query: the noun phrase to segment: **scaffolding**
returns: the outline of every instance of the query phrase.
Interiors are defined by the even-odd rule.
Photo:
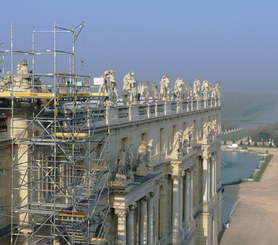
[[[11,27],[11,42],[9,50],[1,49],[2,61],[8,59],[10,71],[0,76],[0,110],[11,119],[10,127],[13,141],[12,148],[11,179],[12,190],[11,201],[11,244],[109,244],[109,188],[108,183],[110,172],[108,165],[109,127],[97,129],[97,123],[104,115],[103,104],[108,95],[95,92],[91,82],[91,76],[75,74],[75,44],[85,22],[71,29],[56,26],[50,31],[32,31],[32,50],[15,50],[13,46],[13,31]],[[40,49],[37,44],[41,37],[46,35],[51,35],[53,39],[53,49]],[[62,43],[65,50],[59,49],[58,41],[61,35],[63,41],[69,36],[70,44],[69,49]],[[43,63],[45,56],[47,61],[51,61],[51,72],[41,71],[40,64],[47,68],[49,64]],[[14,63],[23,57],[16,67],[14,73]],[[31,61],[32,71],[27,67]],[[60,62],[68,64],[64,67]]]

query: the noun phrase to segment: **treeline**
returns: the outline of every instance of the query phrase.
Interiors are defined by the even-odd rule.
[[[223,93],[222,100],[222,131],[249,126],[247,125],[258,118],[266,112],[272,110],[277,103],[277,95],[256,94],[242,93]]]
[[[276,146],[278,146],[278,123],[275,123],[267,125],[257,127],[257,128],[251,130],[250,135],[252,139],[252,141],[259,142],[268,142],[273,141]]]

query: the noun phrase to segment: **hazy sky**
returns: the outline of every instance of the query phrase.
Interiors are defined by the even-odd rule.
[[[13,28],[15,49],[31,49],[31,33],[33,28],[40,30],[48,30],[53,29],[54,22],[59,26],[71,28],[85,20],[86,24],[77,41],[78,46],[76,64],[76,70],[98,77],[104,71],[111,68],[116,70],[116,81],[121,85],[124,74],[134,70],[136,79],[140,81],[159,81],[164,74],[168,74],[173,84],[177,77],[183,77],[186,83],[191,83],[197,78],[201,80],[206,79],[213,83],[220,80],[224,91],[242,91],[278,93],[278,0],[181,0],[177,1],[155,0],[63,0],[50,0],[46,1],[32,0],[19,1],[11,0],[2,0],[0,20],[0,41],[4,41],[6,48],[9,48],[10,27],[12,22]],[[81,67],[81,60],[85,61]]]

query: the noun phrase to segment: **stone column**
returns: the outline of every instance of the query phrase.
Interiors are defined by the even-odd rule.
[[[127,244],[135,244],[135,235],[134,228],[135,230],[134,223],[134,209],[136,208],[136,204],[132,204],[131,206],[130,204],[129,211],[127,219]]]
[[[173,198],[172,203],[172,244],[178,244],[179,238],[179,186],[180,188],[179,180],[179,176],[172,176],[173,182],[173,190],[172,194]]]
[[[190,182],[190,196],[189,207],[190,211],[189,212],[189,217],[191,221],[193,218],[193,210],[194,212],[193,207],[193,168],[190,168],[189,176]]]
[[[186,171],[185,178],[186,183],[186,187],[185,204],[185,220],[188,225],[190,218],[190,176],[189,171]]]
[[[159,195],[160,187],[160,183],[157,179],[156,184],[154,191],[154,195],[155,193],[154,198],[154,244],[157,244],[158,242],[158,236],[159,238],[158,229],[159,223],[158,219],[160,218],[158,218],[159,212]]]
[[[147,227],[148,225],[147,234],[147,244],[150,245],[154,244],[154,225],[153,227],[154,219],[153,209],[154,207],[154,193],[150,193],[148,200],[148,205],[147,203],[148,208],[147,213]]]
[[[141,199],[141,203],[140,218],[140,245],[146,245],[147,243],[147,228],[148,230],[147,223],[147,198],[145,197]]]
[[[212,154],[211,161],[211,196],[214,197],[215,195],[215,158]]]
[[[184,192],[183,188],[184,186],[184,171],[180,174],[179,189],[179,194],[180,192],[179,199],[179,226],[180,230],[182,230],[183,218],[183,208]]]
[[[120,245],[126,245],[126,213],[127,213],[125,209],[115,209],[115,213],[117,216],[117,244]]]
[[[208,160],[205,156],[203,159],[203,184],[202,188],[203,198],[203,202],[207,202],[208,200],[208,180],[207,182],[208,176],[207,178],[208,174]]]
[[[212,193],[211,186],[211,159],[209,156],[207,163],[208,163],[207,170],[207,178],[208,194],[208,200],[210,200],[211,196],[211,191]]]

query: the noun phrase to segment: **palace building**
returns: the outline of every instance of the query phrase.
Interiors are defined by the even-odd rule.
[[[11,62],[10,72],[2,72],[0,79],[0,238],[1,244],[150,244],[205,244],[209,245],[218,244],[218,236],[222,229],[221,216],[221,190],[220,141],[217,137],[221,126],[221,101],[220,83],[211,84],[206,80],[202,82],[195,80],[192,85],[186,83],[179,77],[172,85],[168,76],[164,75],[159,83],[137,82],[134,71],[129,73],[123,78],[122,89],[116,81],[114,70],[108,70],[98,78],[93,79],[89,76],[75,74],[74,50],[57,50],[54,43],[54,50],[36,50],[36,38],[45,33],[33,30],[33,50],[18,51],[12,50],[0,50],[2,55],[15,61],[17,65],[15,70]],[[35,63],[46,55],[53,55],[54,65],[53,71],[43,73]],[[62,28],[56,26],[52,32],[54,37],[64,32],[73,36],[72,40],[76,40],[84,24],[71,29]],[[59,57],[65,57],[71,61],[68,68],[60,70]]]

